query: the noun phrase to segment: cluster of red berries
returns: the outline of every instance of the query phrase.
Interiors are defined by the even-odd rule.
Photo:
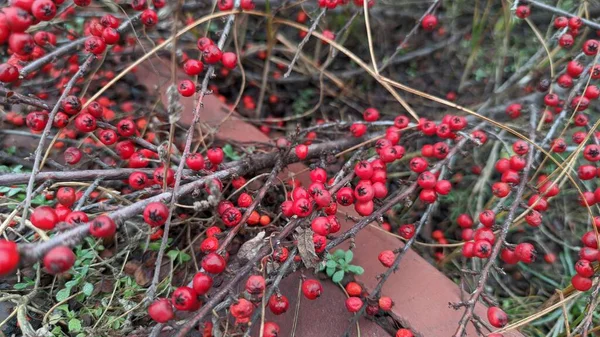
[[[363,290],[361,285],[356,282],[350,282],[346,284],[345,289],[349,297],[346,299],[345,304],[346,307],[349,312],[354,313],[358,312],[363,306],[363,299],[361,298],[367,294],[363,294]],[[391,298],[385,296],[381,296],[376,303],[368,303],[366,307],[366,313],[371,316],[377,314],[381,310],[385,312],[390,311],[394,304]]]
[[[211,65],[221,62],[225,68],[230,70],[235,68],[238,60],[236,54],[232,52],[222,52],[220,48],[209,37],[203,37],[197,40],[197,46],[201,53],[203,62],[195,59],[187,59],[183,65],[183,71],[190,76],[196,76],[202,73],[204,69],[204,63]],[[181,95],[185,97],[191,97],[196,91],[196,86],[194,81],[187,79],[181,81],[178,86],[178,90]]]
[[[579,260],[576,262],[575,267],[576,274],[572,277],[571,282],[574,288],[580,291],[586,291],[590,289],[593,282],[591,278],[595,274],[595,270],[592,264],[600,259],[600,252],[598,251],[597,234],[596,229],[586,232],[581,238],[583,245],[579,253]],[[594,217],[593,221],[596,228],[600,227],[600,217]]]
[[[234,10],[235,1],[233,0],[218,0],[217,3],[219,10],[224,11]],[[256,7],[253,0],[241,0],[240,3],[240,8],[244,10],[252,10]]]
[[[486,209],[480,213],[478,219],[481,227],[475,230],[471,229],[475,223],[469,214],[460,214],[456,220],[458,225],[462,230],[462,238],[465,242],[462,251],[463,256],[469,258],[473,257],[484,258],[490,257],[495,239],[495,235],[492,229],[495,224],[496,215],[493,210]],[[530,151],[527,143],[523,141],[516,141],[513,145],[514,155],[508,159],[504,158],[499,159],[495,165],[496,171],[501,174],[500,181],[492,184],[492,193],[499,198],[505,198],[510,192],[511,186],[519,183],[521,179],[519,173],[526,167],[526,160],[524,156]],[[533,194],[527,204],[533,208],[525,217],[526,222],[533,227],[538,227],[542,221],[542,213],[548,209],[548,203],[547,199],[558,194],[558,186],[552,182],[546,182],[546,176],[541,176],[539,181],[543,183],[539,190],[541,194]],[[508,247],[503,249],[501,253],[502,260],[508,264],[514,264],[518,262],[531,263],[535,260],[535,250],[532,244],[525,242],[519,244],[513,249]]]
[[[351,1],[349,0],[317,0],[318,6],[322,8],[333,9],[334,9],[338,6],[348,5],[347,4]],[[366,0],[353,0],[353,3],[357,6],[362,8],[364,5],[364,1]],[[375,0],[368,0],[367,5],[370,8],[375,5]]]
[[[49,21],[55,17],[57,10],[57,6],[65,1],[39,0],[19,0],[11,2],[11,6],[3,8],[0,14],[0,44],[4,44],[8,42],[10,57],[6,63],[0,65],[0,81],[5,83],[14,82],[19,79],[19,71],[22,66],[23,62],[31,61],[42,56],[46,53],[44,48],[56,44],[56,37],[54,34],[42,31],[38,31],[33,35],[26,32],[30,27],[40,21]]]
[[[39,206],[32,213],[29,220],[33,226],[45,231],[49,231],[54,230],[59,223],[65,223],[66,226],[73,226],[88,223],[90,235],[99,238],[105,238],[113,236],[116,231],[116,224],[111,218],[105,215],[99,215],[90,222],[87,214],[81,211],[72,211],[71,208],[82,195],[70,187],[62,187],[57,190],[55,198],[58,202],[54,208],[49,206]],[[43,264],[47,272],[51,274],[57,274],[62,273],[70,269],[75,264],[75,255],[69,247],[65,246],[57,246],[47,252],[43,258]],[[0,276],[12,272],[17,266],[20,259],[16,244],[10,241],[0,241]],[[53,196],[46,199],[53,199]]]

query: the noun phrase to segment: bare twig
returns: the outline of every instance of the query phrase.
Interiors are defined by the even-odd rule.
[[[299,57],[305,44],[308,42],[312,33],[317,27],[321,19],[325,14],[327,10],[326,8],[323,8],[316,18],[314,20],[306,35],[299,44],[295,54],[293,58],[288,66],[288,70],[286,72],[283,77],[286,78],[290,75],[293,70],[293,68]]]
[[[158,253],[152,282],[147,291],[147,300],[152,301],[154,297],[157,285],[158,285],[162,260],[168,241],[172,215],[174,211],[177,198],[177,192],[180,186],[183,171],[185,164],[185,160],[181,160],[175,174],[175,181],[169,205],[169,213],[163,231],[163,235]],[[193,121],[189,127],[186,136],[186,140],[184,150],[182,156],[183,159],[189,155],[195,128],[200,119],[200,113],[202,101],[207,89],[209,81],[214,73],[214,66],[211,66],[204,78],[202,85],[201,93],[195,108]],[[229,17],[226,25],[218,43],[219,49],[223,49],[233,22],[236,16],[232,14]],[[236,0],[235,5],[236,10],[239,6],[240,0]]]
[[[473,317],[475,306],[485,287],[489,275],[496,263],[496,260],[503,246],[511,224],[518,209],[521,203],[521,199],[527,185],[529,173],[532,167],[535,152],[532,148],[528,154],[527,164],[525,168],[513,202],[502,226],[491,253],[486,263],[481,271],[477,288],[471,295],[468,300],[464,303],[465,310],[460,320],[456,331],[453,336],[456,337],[462,337],[466,332],[466,327]],[[534,109],[530,116],[530,133],[529,137],[533,142],[535,139],[536,119],[537,113]]]
[[[397,47],[393,54],[378,68],[379,73],[389,66],[394,58],[408,45],[408,41],[415,35],[423,20],[426,16],[433,12],[440,2],[440,0],[435,0],[426,11],[420,18],[415,25],[403,40],[401,44]]]
[[[29,208],[31,204],[31,197],[35,180],[35,176],[39,173],[40,164],[45,143],[46,137],[52,127],[53,121],[56,114],[61,107],[63,101],[68,96],[76,81],[85,74],[95,57],[92,53],[87,58],[76,73],[67,84],[62,94],[54,106],[48,117],[48,121],[43,131],[35,153],[34,163],[27,187],[25,203],[21,220],[21,224],[23,225],[26,219]]]

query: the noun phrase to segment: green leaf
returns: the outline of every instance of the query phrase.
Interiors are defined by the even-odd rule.
[[[345,258],[345,251],[341,249],[339,249],[334,252],[334,257],[337,259],[341,259]]]
[[[337,265],[336,261],[332,260],[329,260],[326,262],[326,266],[332,268],[338,267],[337,266]]]
[[[64,288],[57,292],[56,296],[56,300],[59,302],[61,302],[63,301],[70,296],[70,288]]]
[[[17,290],[21,290],[27,288],[29,285],[29,283],[18,283],[13,286],[13,288]]]
[[[318,271],[320,272],[324,270],[325,270],[326,266],[326,263],[322,262],[318,264]]]
[[[235,152],[233,148],[230,144],[226,144],[222,149],[226,157],[232,160],[238,160],[241,158],[240,155]]]
[[[334,275],[335,269],[336,268],[329,268],[329,266],[326,270],[326,274],[330,277],[332,277],[333,273]]]
[[[92,293],[94,289],[94,287],[91,283],[87,282],[83,285],[82,291],[86,296],[90,296]]]
[[[70,321],[69,319],[68,326],[69,332],[79,332],[81,329],[81,322],[79,319],[73,318]]]
[[[353,252],[350,250],[349,250],[345,252],[345,261],[346,263],[350,263],[352,261],[353,257]]]
[[[67,288],[71,288],[77,285],[78,285],[78,284],[80,280],[80,278],[76,278],[72,280],[65,283],[65,287]]]
[[[168,251],[166,255],[172,260],[173,260],[174,262],[177,257],[179,253],[179,252],[175,250],[172,250]]]
[[[344,275],[344,271],[340,270],[336,272],[335,272],[332,277],[332,280],[334,283],[338,283],[343,279]]]
[[[7,197],[11,197],[21,192],[22,190],[23,189],[15,188],[13,189],[12,189],[8,192]]]
[[[179,254],[179,261],[180,263],[184,263],[191,260],[191,256],[184,252],[180,251]]]
[[[362,275],[364,273],[364,269],[360,266],[353,265],[349,265],[347,270],[357,275]]]

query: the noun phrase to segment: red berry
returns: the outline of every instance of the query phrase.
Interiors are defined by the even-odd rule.
[[[313,300],[319,297],[323,291],[322,285],[321,284],[318,280],[312,279],[308,279],[303,281],[302,286],[302,290],[303,294],[307,299],[312,300]]]
[[[222,58],[223,53],[222,52],[217,46],[213,44],[206,47],[206,48],[203,52],[203,59],[206,63],[211,65],[214,64],[218,63]]]
[[[218,0],[217,2],[219,9],[219,10],[224,11],[232,10],[234,7],[234,1],[232,0]]]
[[[104,40],[100,37],[94,36],[89,36],[85,42],[84,47],[85,51],[92,54],[96,55],[100,55],[104,52],[106,48],[106,44]]]
[[[186,163],[189,168],[196,171],[202,170],[205,168],[205,164],[203,156],[197,153],[194,153],[189,155],[186,159]]]
[[[497,307],[489,307],[487,311],[487,316],[488,320],[493,327],[499,328],[504,327],[508,322],[508,317],[506,313],[504,311]]]
[[[515,264],[519,262],[519,259],[514,250],[508,248],[504,248],[501,252],[500,256],[503,261],[508,264]]]
[[[47,21],[51,20],[55,17],[56,13],[56,5],[50,0],[35,0],[32,5],[31,12],[35,18],[41,21]]]
[[[183,68],[184,72],[188,75],[191,76],[195,76],[201,74],[204,69],[204,65],[201,61],[193,59],[189,59],[184,63]]]
[[[52,230],[56,225],[59,221],[58,217],[54,209],[49,206],[38,206],[32,213],[30,219],[31,223],[36,227],[43,230]]]
[[[383,296],[379,298],[378,303],[381,310],[386,311],[390,311],[392,308],[394,303],[393,302],[391,298]]]
[[[357,138],[361,137],[365,134],[367,130],[367,126],[365,124],[359,123],[353,123],[351,127],[350,126],[350,130],[353,136]]]
[[[12,272],[18,265],[20,260],[20,256],[18,250],[18,248],[15,242],[2,239],[0,239],[0,276],[2,276]]]
[[[62,273],[70,269],[74,264],[76,259],[75,255],[72,250],[68,247],[64,246],[58,246],[53,248],[46,253],[43,259],[43,263],[45,268],[48,273],[53,274],[57,274]]]
[[[281,315],[287,311],[289,307],[289,303],[288,298],[284,296],[279,294],[273,294],[269,299],[268,304],[269,308],[273,314],[277,315]]]
[[[503,182],[497,182],[492,185],[492,192],[496,197],[503,198],[507,196],[510,192],[510,187],[507,183]]]
[[[254,307],[252,303],[244,298],[240,298],[235,302],[231,305],[229,309],[232,316],[236,318],[236,324],[244,324],[248,322],[253,311]],[[222,1],[224,0],[219,0]]]
[[[367,108],[363,113],[363,119],[368,122],[374,122],[378,120],[380,116],[380,114],[378,110],[374,108],[370,107],[372,108]]]
[[[178,88],[178,92],[184,97],[189,97],[193,96],[196,91],[196,87],[194,83],[190,80],[183,80],[179,83]]]
[[[584,277],[578,274],[577,274],[572,277],[571,282],[573,286],[576,290],[584,292],[590,289],[592,285],[592,280],[589,278]]]
[[[363,301],[358,297],[350,297],[346,299],[345,304],[346,308],[349,312],[354,313],[358,312],[362,307],[363,305]]]
[[[226,268],[226,264],[225,260],[222,256],[215,253],[210,253],[205,256],[202,260],[201,264],[203,269],[207,272],[213,274],[219,274],[223,272]]]
[[[235,53],[231,52],[226,52],[222,54],[221,61],[224,67],[228,69],[234,69],[237,65],[237,56]]]
[[[350,282],[346,285],[345,289],[349,296],[353,296],[356,297],[360,296],[362,292],[362,288],[358,283],[354,282]]]
[[[280,329],[279,325],[274,322],[269,322],[269,321],[264,323],[263,333],[263,337],[276,337],[281,336],[280,333]],[[250,2],[253,0],[242,0],[242,4],[245,2]],[[252,2],[252,8],[250,8],[250,9],[254,8],[254,4]],[[242,5],[242,8],[247,10],[249,8],[244,8]]]
[[[213,284],[213,280],[212,277],[208,275],[201,272],[199,272],[194,276],[193,281],[193,288],[195,292],[199,295],[203,295],[207,293],[211,288]]]
[[[515,103],[513,103],[507,107],[505,111],[508,116],[513,119],[518,118],[521,114],[522,107],[521,104]]]
[[[220,148],[212,148],[207,150],[207,157],[208,159],[213,165],[214,166],[218,165],[222,163],[224,158],[224,153],[222,149]]]
[[[425,31],[429,31],[430,32],[434,30],[438,24],[438,20],[436,16],[432,14],[428,14],[423,17],[422,23],[421,21],[421,26]]]
[[[166,222],[169,216],[169,209],[164,203],[160,202],[150,202],[145,208],[143,212],[143,217],[145,222],[152,227],[156,227],[161,226]]]
[[[374,209],[374,204],[372,200],[367,200],[369,201],[357,201],[355,204],[355,209],[358,214],[362,216],[368,216],[372,214]]]
[[[518,6],[515,12],[515,14],[518,18],[522,19],[526,19],[531,13],[530,7],[525,5],[522,5]]]
[[[19,71],[17,67],[13,65],[6,63],[2,63],[4,64],[0,64],[0,81],[6,83],[10,83],[18,80],[19,78]]]
[[[568,19],[567,18],[563,16],[558,16],[560,17],[556,17],[554,21],[554,27],[558,29],[564,28],[567,27],[568,23]]]
[[[471,228],[473,225],[473,220],[470,215],[466,214],[460,214],[457,218],[457,224],[462,228]]]
[[[148,27],[152,27],[158,23],[158,16],[156,12],[154,10],[150,9],[145,9],[142,13],[140,19],[143,24]]]
[[[410,160],[409,165],[410,168],[413,172],[420,173],[424,172],[428,167],[428,163],[427,160],[421,157],[415,157]]]
[[[60,187],[56,193],[56,197],[59,203],[67,207],[71,206],[75,203],[76,199],[76,190],[70,187]]]
[[[71,225],[77,225],[85,223],[89,221],[88,215],[81,211],[75,211],[69,213],[64,220],[67,223]]]
[[[450,193],[452,186],[449,180],[438,180],[436,183],[435,188],[435,192],[442,195],[446,195]]]
[[[479,220],[484,226],[489,228],[492,227],[495,223],[495,218],[496,214],[491,210],[483,210],[479,215]]]
[[[526,263],[532,263],[535,259],[535,253],[536,255],[535,249],[533,245],[529,243],[519,243],[515,248],[515,254],[519,261]]]
[[[492,252],[492,244],[487,240],[479,240],[474,242],[473,251],[473,255],[479,258],[489,258]]]
[[[379,261],[386,267],[390,268],[393,264],[395,259],[395,255],[393,251],[389,250],[386,250],[381,252],[378,256]]]
[[[308,146],[307,146],[303,144],[300,144],[296,146],[294,150],[295,150],[296,155],[298,158],[298,159],[302,160],[306,159],[306,158],[308,154]]]
[[[414,336],[410,330],[401,328],[397,331],[395,337],[414,337]]]
[[[574,39],[572,35],[568,33],[564,33],[564,34],[560,36],[559,41],[559,45],[564,48],[569,48],[573,45],[574,41]]]
[[[595,272],[593,267],[590,261],[586,260],[578,260],[575,265],[575,270],[580,277],[591,278],[594,274]]]
[[[251,275],[248,279],[245,286],[245,290],[250,294],[255,295],[262,296],[266,286],[264,277],[259,275]]]
[[[199,303],[196,292],[192,288],[185,286],[183,286],[178,288],[173,292],[171,300],[174,307],[178,310],[185,311],[189,311],[197,309],[199,307]]]
[[[104,238],[111,237],[115,234],[116,230],[116,225],[114,221],[109,217],[105,215],[100,215],[93,220],[89,225],[90,234],[97,238]]]
[[[587,55],[590,56],[594,55],[598,53],[599,46],[599,42],[596,40],[591,39],[586,41],[585,41],[582,47],[582,51]]]
[[[420,191],[419,195],[419,199],[423,202],[427,204],[431,204],[435,202],[437,199],[436,191],[431,189],[424,189]]]
[[[154,301],[148,308],[148,313],[151,318],[155,321],[159,323],[165,323],[174,318],[174,315],[171,303],[168,299],[163,298]]]
[[[462,250],[461,252],[464,257],[468,258],[472,258],[474,255],[474,242],[472,241],[468,241],[463,245]]]
[[[80,113],[75,119],[75,127],[80,131],[84,133],[92,132],[96,130],[97,124],[96,118],[91,115],[92,114],[86,113]]]

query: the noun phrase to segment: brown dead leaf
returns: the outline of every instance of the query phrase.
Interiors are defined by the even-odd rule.
[[[298,242],[298,250],[301,258],[305,266],[310,269],[316,267],[319,261],[319,259],[314,249],[313,236],[313,231],[308,228],[306,229],[298,227],[294,235],[294,239]]]

